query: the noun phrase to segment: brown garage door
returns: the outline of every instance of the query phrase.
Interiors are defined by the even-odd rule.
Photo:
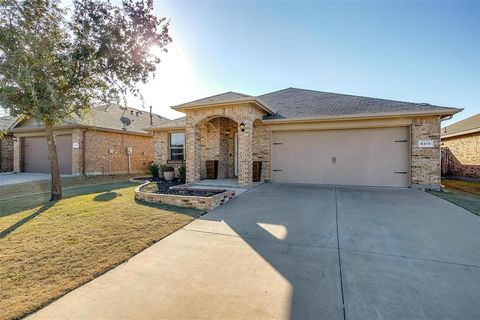
[[[48,157],[48,149],[46,144],[45,137],[26,137],[23,144],[24,156],[23,162],[24,172],[41,173],[50,173],[50,165]],[[61,174],[72,174],[72,135],[61,135],[55,137],[60,169]]]
[[[399,127],[397,128],[383,128],[338,130],[308,131],[274,132],[272,139],[272,182],[324,184],[409,187],[409,127]]]

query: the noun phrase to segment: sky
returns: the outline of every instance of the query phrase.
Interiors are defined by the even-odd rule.
[[[293,87],[414,102],[422,102],[466,109],[445,124],[454,122],[480,112],[480,2],[443,1],[401,2],[345,2],[227,1],[154,1],[155,14],[169,18],[172,41],[158,68],[155,78],[145,85],[140,86],[145,99],[145,108],[152,104],[154,112],[170,118],[177,118],[183,114],[171,110],[170,106],[228,91],[257,95],[289,87]],[[132,107],[141,107],[141,102],[131,97],[128,102]]]

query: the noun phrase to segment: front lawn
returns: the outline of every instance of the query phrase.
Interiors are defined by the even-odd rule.
[[[480,182],[457,180],[449,179],[447,180],[442,180],[442,185],[446,186],[442,190],[437,192],[433,191],[429,192],[443,199],[453,203],[479,216],[480,216]]]
[[[0,201],[0,319],[18,318],[35,310],[125,261],[137,253],[192,221],[202,213],[198,210],[140,203],[134,200],[134,186],[122,183],[72,189],[65,193],[69,197],[54,204],[43,204],[47,195],[29,197]]]
[[[480,196],[480,182],[476,181],[455,180],[453,179],[442,179],[442,185],[446,186],[447,188],[454,189],[478,195]]]

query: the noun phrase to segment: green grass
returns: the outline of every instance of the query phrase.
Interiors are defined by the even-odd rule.
[[[56,203],[48,203],[48,194],[0,201],[0,319],[12,319],[21,317],[45,305],[66,293],[125,261],[137,253],[192,221],[202,213],[198,210],[143,203],[134,200],[134,186],[128,183],[116,183],[112,184],[89,186],[66,190],[64,199]]]
[[[457,205],[479,216],[480,216],[480,182],[457,180],[453,180],[450,179],[446,180],[442,180],[442,185],[446,186],[439,192],[431,191],[431,193],[441,198]]]

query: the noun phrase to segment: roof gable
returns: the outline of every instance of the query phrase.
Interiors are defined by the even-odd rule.
[[[8,114],[8,116],[4,116],[0,117],[0,130],[8,130],[15,124],[18,119],[18,117],[9,116]]]
[[[247,98],[253,98],[253,97],[245,94],[231,91],[223,93],[192,101],[172,107],[175,108],[181,108],[197,106],[213,104],[220,103],[231,102],[241,100]]]
[[[441,130],[441,135],[444,136],[456,134],[459,134],[463,132],[469,132],[473,130],[480,129],[480,114],[476,114],[476,115],[470,117],[459,121],[448,126],[447,126]]]

